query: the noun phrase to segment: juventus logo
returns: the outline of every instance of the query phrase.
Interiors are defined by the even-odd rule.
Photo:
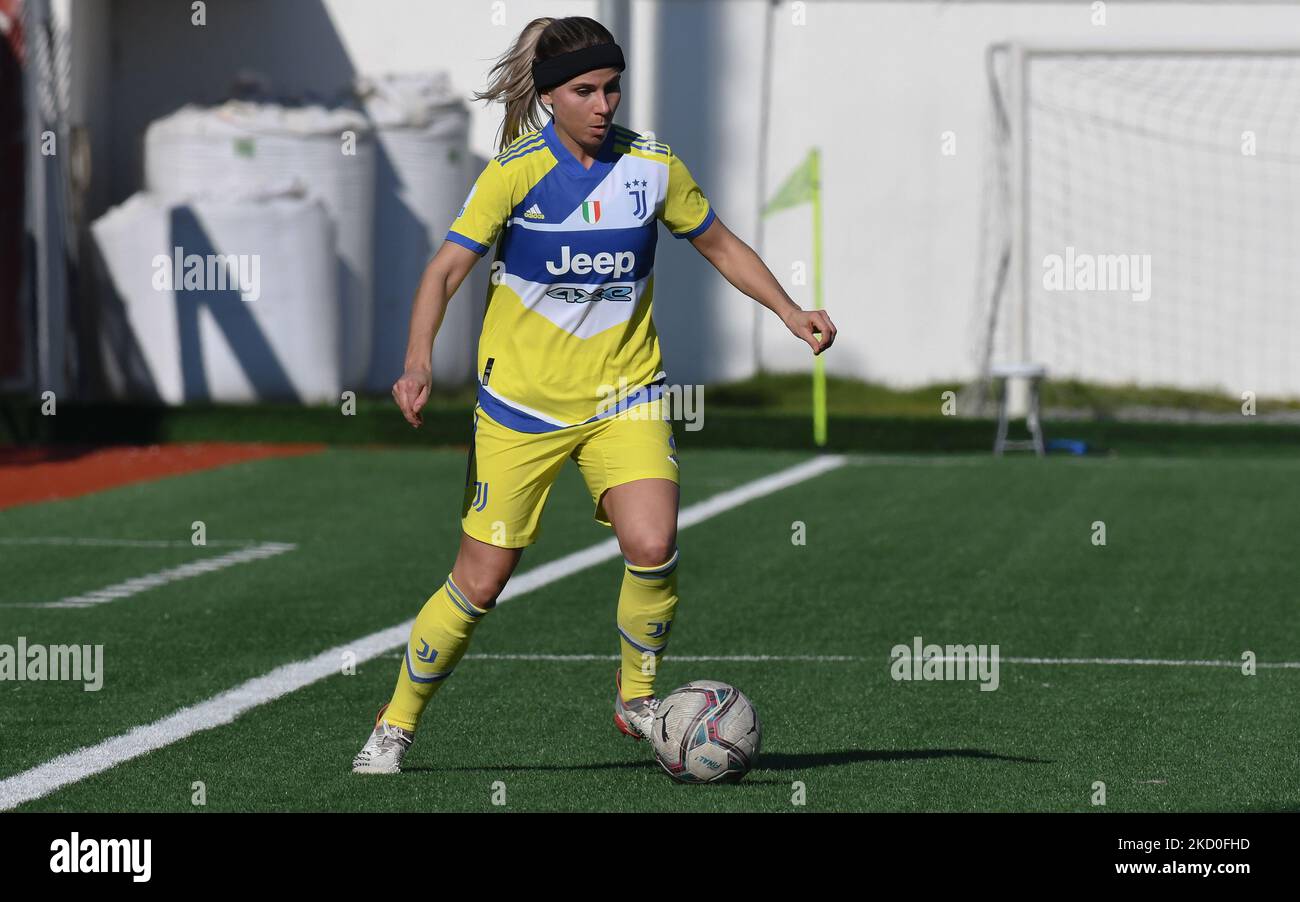
[[[482,511],[486,506],[488,498],[488,482],[484,481],[473,481],[474,497],[471,506],[474,511]]]
[[[433,663],[438,654],[438,650],[431,648],[427,641],[421,638],[422,647],[416,653],[417,659],[424,663],[429,664]]]
[[[639,187],[627,192],[629,196],[634,197],[635,205],[634,216],[638,219],[644,219],[647,211],[646,196],[646,191],[645,187]],[[632,185],[638,184],[637,180],[633,180]],[[640,182],[641,186],[646,183]]]
[[[657,638],[667,635],[672,625],[672,621],[664,622],[648,622],[648,625],[654,628],[654,632],[650,633],[648,638]]]

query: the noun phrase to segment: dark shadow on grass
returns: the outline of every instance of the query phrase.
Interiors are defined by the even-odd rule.
[[[922,749],[888,750],[850,749],[836,751],[796,754],[762,754],[757,765],[759,770],[801,770],[810,768],[840,765],[864,761],[895,761],[952,758],[970,758],[1028,764],[1051,763],[1050,759],[1043,759],[1004,755],[977,749]]]
[[[1003,755],[977,749],[934,749],[884,750],[851,749],[845,750],[798,754],[761,754],[755,769],[756,774],[765,771],[800,771],[812,768],[835,766],[867,761],[897,761],[954,758],[967,758],[1025,764],[1038,764],[1053,763],[1050,759]],[[656,763],[652,760],[641,762],[609,762],[579,765],[504,765],[448,768],[428,767],[403,768],[404,772],[419,773],[423,772],[432,773],[450,771],[478,772],[575,771],[654,768]],[[746,779],[746,783],[766,782]]]
[[[618,770],[652,768],[658,768],[653,760],[645,761],[609,762],[580,765],[497,765],[466,767],[402,767],[402,773],[486,772],[529,772],[538,771],[542,772],[553,771],[558,772],[604,770]]]

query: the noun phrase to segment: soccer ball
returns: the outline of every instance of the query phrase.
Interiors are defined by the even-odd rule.
[[[727,683],[709,680],[696,680],[676,689],[661,700],[654,718],[651,736],[656,759],[671,778],[684,783],[738,782],[752,767],[759,755],[762,729],[756,709],[742,692]]]

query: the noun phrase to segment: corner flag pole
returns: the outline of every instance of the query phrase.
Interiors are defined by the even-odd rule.
[[[813,146],[804,161],[788,178],[763,210],[763,217],[806,201],[811,203],[813,224],[813,283],[814,309],[822,310],[822,261],[820,167],[820,149]],[[819,448],[827,443],[826,387],[824,359],[819,355],[814,358],[813,387],[814,441]]]
[[[815,147],[811,150],[813,245],[814,310],[823,310],[822,295],[822,243],[821,228],[820,153],[819,148]],[[827,439],[827,423],[825,371],[825,359],[821,354],[814,356],[813,384],[814,440],[818,447],[825,446]]]

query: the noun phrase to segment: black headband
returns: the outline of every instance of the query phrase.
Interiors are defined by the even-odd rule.
[[[604,68],[616,68],[622,72],[626,68],[622,49],[615,43],[604,43],[569,52],[544,60],[534,62],[532,68],[534,83],[539,93],[546,91],[588,71]]]

